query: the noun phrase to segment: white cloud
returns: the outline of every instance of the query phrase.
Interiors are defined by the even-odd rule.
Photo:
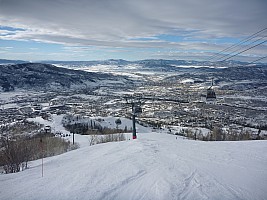
[[[157,35],[166,34],[180,35],[190,38],[209,40],[220,37],[242,37],[247,36],[263,28],[267,27],[266,18],[267,20],[267,2],[262,0],[189,0],[185,1],[179,0],[104,0],[18,0],[0,0],[0,25],[27,29],[24,31],[17,31],[12,34],[4,34],[13,31],[7,31],[1,30],[0,35],[0,39],[19,40],[31,40],[75,46],[95,46],[109,48],[174,48],[180,50],[221,50],[224,46],[223,44],[203,43],[197,42],[193,43],[185,41],[177,42],[166,41],[157,39]],[[145,38],[149,40],[138,40],[138,38]],[[263,49],[266,54],[266,48]]]

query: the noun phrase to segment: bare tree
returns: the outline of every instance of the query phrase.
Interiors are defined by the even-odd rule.
[[[221,141],[223,137],[223,132],[221,128],[219,127],[214,127],[212,133],[212,137],[213,135],[212,140],[218,141]]]
[[[8,139],[10,138],[3,137],[2,136],[1,141],[3,145],[2,153],[2,157],[4,165],[4,169],[6,173],[12,173],[19,172],[21,168],[21,164],[23,163],[23,152],[20,151],[22,144],[23,143],[15,141]]]

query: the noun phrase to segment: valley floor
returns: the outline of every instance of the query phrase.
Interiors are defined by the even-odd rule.
[[[130,140],[122,142],[101,144],[93,146],[83,146],[79,149],[57,156],[44,159],[44,177],[41,177],[41,160],[30,162],[30,169],[16,174],[0,174],[0,200],[13,199],[28,200],[39,199],[53,200],[78,199],[91,200],[118,199],[124,200],[135,199],[165,199],[225,199],[266,199],[267,195],[267,153],[267,141],[218,142],[207,142],[187,140],[171,135],[156,133],[138,133],[138,140]]]

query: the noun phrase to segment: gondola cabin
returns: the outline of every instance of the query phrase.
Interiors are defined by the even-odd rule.
[[[211,86],[207,89],[206,102],[207,103],[212,103],[212,104],[216,103],[216,94],[213,88],[212,89],[213,85],[213,77],[212,79]]]
[[[139,106],[135,106],[134,109],[134,114],[137,115],[141,114],[142,112],[142,108]]]

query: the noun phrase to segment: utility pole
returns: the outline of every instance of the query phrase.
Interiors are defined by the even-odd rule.
[[[42,165],[41,163],[42,170],[42,178],[44,175],[44,167],[43,163],[44,155],[44,140],[43,142],[44,135],[42,135],[40,139],[40,144],[42,156]],[[47,137],[47,134],[50,133],[51,133],[51,127],[49,126],[45,126],[44,129],[46,137]]]
[[[41,136],[40,141],[40,146],[41,148],[42,160],[41,166],[42,178],[44,173],[43,160],[44,155],[43,146],[43,139]]]

